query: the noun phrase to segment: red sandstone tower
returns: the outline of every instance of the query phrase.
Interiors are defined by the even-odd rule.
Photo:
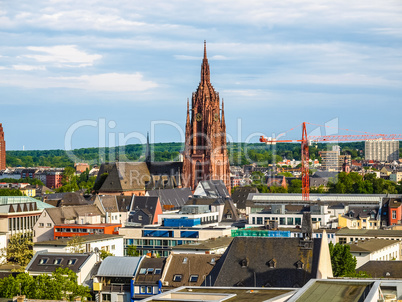
[[[226,127],[224,115],[224,105],[222,99],[222,106],[220,109],[220,104],[219,93],[216,92],[210,82],[210,73],[206,50],[206,44],[204,41],[204,56],[201,67],[201,80],[197,89],[192,95],[191,112],[189,106],[189,99],[187,103],[186,135],[184,155],[183,172],[183,183],[185,187],[190,187],[194,190],[200,180],[223,180],[230,193],[230,176],[226,142]]]
[[[5,170],[6,168],[6,147],[4,137],[4,133],[3,128],[1,122],[0,125],[0,170]]]

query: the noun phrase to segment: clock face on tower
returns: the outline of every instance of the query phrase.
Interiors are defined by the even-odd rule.
[[[200,122],[202,120],[202,116],[201,113],[197,113],[196,116],[196,121]]]
[[[214,115],[214,121],[219,121],[219,115],[220,114],[216,113]]]

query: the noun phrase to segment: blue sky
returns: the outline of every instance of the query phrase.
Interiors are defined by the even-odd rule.
[[[375,133],[401,133],[402,57],[402,1],[323,0],[243,1],[132,1],[126,0],[106,1],[42,0],[28,1],[0,1],[0,121],[3,125],[8,149],[19,150],[76,148],[143,142],[148,130],[155,142],[181,141],[186,112],[186,101],[199,84],[203,44],[206,39],[211,72],[211,82],[224,100],[228,135],[235,141],[256,140],[260,132],[270,136],[288,130],[304,121],[321,124],[337,119],[339,127]],[[299,138],[302,132],[298,129],[291,138]]]

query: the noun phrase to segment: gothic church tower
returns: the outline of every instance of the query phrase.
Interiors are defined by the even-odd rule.
[[[184,153],[183,172],[183,183],[185,187],[190,187],[194,190],[200,180],[222,180],[230,193],[230,176],[226,142],[226,127],[224,113],[224,103],[220,104],[219,93],[216,92],[210,82],[210,72],[206,49],[206,43],[204,40],[204,55],[201,67],[201,80],[197,89],[192,95],[191,108],[187,99],[186,137]]]

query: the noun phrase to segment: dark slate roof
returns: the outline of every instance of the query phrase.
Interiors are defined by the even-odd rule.
[[[235,222],[239,220],[239,218],[238,211],[233,202],[231,198],[225,198],[224,202],[224,206],[223,213],[221,221],[224,222]]]
[[[192,197],[192,193],[190,189],[191,188],[174,188],[172,189],[165,189],[151,190],[147,192],[149,196],[158,196],[160,200],[163,209],[164,208],[175,209],[179,209],[188,201],[189,197]]]
[[[175,175],[179,176],[181,170],[182,172],[183,162],[150,162],[146,164],[148,164],[148,168],[151,174],[154,175]]]
[[[131,211],[135,211],[138,207],[138,209],[147,210],[153,215],[155,214],[155,211],[159,200],[158,197],[152,196],[134,196],[133,203],[132,201]]]
[[[394,278],[401,279],[402,277],[402,261],[395,260],[393,261],[381,261],[377,260],[375,261],[369,261],[357,269],[356,271],[364,271],[371,275],[371,277],[376,278]]]
[[[327,186],[328,184],[328,178],[318,177],[310,177],[310,183],[309,181],[310,187],[318,187],[322,185],[323,186]]]
[[[258,189],[255,187],[236,187],[233,192],[231,198],[232,196],[233,201],[237,206],[237,208],[242,209],[246,209],[246,204],[247,198],[249,193],[258,193]]]
[[[150,173],[147,166],[146,162],[116,162],[112,163],[103,163],[100,168],[96,182],[100,179],[101,175],[105,173],[109,173],[105,180],[102,186],[99,190],[101,192],[120,192],[136,190],[144,190],[145,188],[146,182],[150,180]]]
[[[130,208],[133,197],[129,196],[116,196],[117,205],[119,210],[119,212],[126,212],[130,210]]]
[[[207,276],[215,265],[219,262],[221,255],[207,254],[176,254],[172,253],[167,259],[165,268],[163,281],[168,281],[168,287],[177,287],[189,285],[192,286],[200,286],[204,280],[203,276]],[[196,282],[189,282],[190,275],[198,275],[198,278]],[[173,279],[175,275],[180,275],[182,276],[181,280],[176,282]]]
[[[312,178],[327,178],[336,177],[339,173],[340,172],[336,172],[320,171],[316,171],[312,176]]]
[[[145,258],[142,260],[138,270],[137,269],[135,284],[143,285],[147,285],[158,284],[158,281],[161,279],[162,275],[163,269],[165,265],[166,257],[161,257],[163,258]],[[146,269],[146,273],[142,275],[141,269]],[[159,273],[155,269],[160,269]],[[152,271],[148,270],[149,269],[153,269]]]
[[[312,239],[312,249],[306,249],[300,246],[300,238],[273,238],[251,237],[235,237],[230,245],[210,274],[213,286],[240,286],[251,287],[255,285],[258,287],[301,287],[308,282],[311,278],[315,278],[317,273],[321,239]],[[297,268],[297,264],[301,262],[304,268]],[[273,269],[268,265],[271,263],[275,263]]]
[[[198,183],[200,184],[207,197],[215,198],[219,197],[224,198],[230,195],[223,181],[221,180],[209,180],[207,181],[201,181]]]
[[[172,247],[172,250],[185,250],[204,251],[208,251],[220,248],[224,248],[228,246],[232,242],[233,238],[234,237],[219,237],[217,238],[212,238],[207,240],[199,241],[194,243],[179,245]]]
[[[43,195],[43,200],[47,203],[52,205],[56,207],[67,206],[73,206],[86,205],[88,204],[84,197],[78,193],[76,192],[66,192],[68,193],[64,193],[48,194],[44,196]]]
[[[69,253],[57,253],[37,252],[33,257],[28,265],[26,269],[29,273],[50,273],[56,270],[56,268],[62,267],[63,268],[67,267],[76,273],[78,273],[83,265],[93,254],[79,253],[81,254]],[[70,265],[68,264],[69,260],[74,260],[75,258],[75,263]],[[61,259],[60,264],[54,264],[54,262],[59,259]],[[47,261],[44,263],[40,265],[41,261]]]

